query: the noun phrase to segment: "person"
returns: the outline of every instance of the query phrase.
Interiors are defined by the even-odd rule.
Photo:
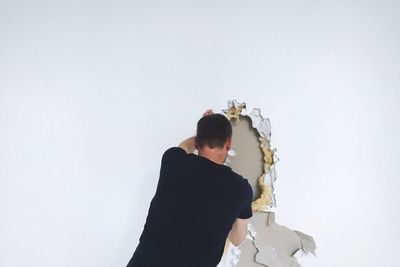
[[[246,239],[248,219],[252,216],[251,204],[253,197],[252,189],[247,180],[224,164],[232,144],[232,127],[228,119],[223,115],[208,109],[198,121],[196,136],[187,139],[180,143],[178,147],[171,147],[166,150],[162,157],[159,177],[156,192],[151,202],[142,234],[132,257],[126,267],[215,267],[220,262],[227,238],[237,247]],[[193,153],[197,148],[198,154]]]

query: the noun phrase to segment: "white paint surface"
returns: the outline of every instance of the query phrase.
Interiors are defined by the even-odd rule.
[[[161,156],[164,151],[194,133],[197,120],[206,108],[224,109],[228,100],[235,98],[261,110],[272,121],[272,146],[277,148],[279,157],[276,191],[278,209],[277,222],[312,235],[317,243],[317,256],[301,260],[305,267],[372,266],[397,267],[400,242],[399,189],[400,113],[400,30],[398,1],[134,1],[21,1],[1,0],[0,5],[0,266],[9,267],[81,267],[86,266],[106,267],[125,266],[137,244],[157,181]]]

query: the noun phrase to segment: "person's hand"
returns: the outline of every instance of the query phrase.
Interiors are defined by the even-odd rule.
[[[203,113],[203,117],[209,115],[214,114],[213,110],[212,109],[208,109],[207,111]]]

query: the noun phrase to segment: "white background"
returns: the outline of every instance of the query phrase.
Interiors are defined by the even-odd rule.
[[[117,267],[126,265],[137,244],[157,182],[161,156],[166,149],[195,133],[195,123],[208,107],[220,112],[231,98],[245,101],[250,108],[259,107],[272,124],[272,146],[277,148],[280,160],[277,164],[278,178],[276,185],[279,222],[315,236],[318,258],[308,257],[302,260],[305,267],[371,266],[398,267],[398,250],[400,246],[399,183],[400,39],[399,2],[386,0],[306,1],[90,1],[34,1],[0,0],[0,267],[89,267]]]

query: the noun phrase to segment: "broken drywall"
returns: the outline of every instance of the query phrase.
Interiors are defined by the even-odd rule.
[[[276,149],[271,149],[271,126],[268,118],[263,118],[259,109],[255,109],[247,115],[246,104],[235,101],[228,101],[228,109],[222,111],[230,119],[233,131],[232,148],[226,163],[236,172],[247,178],[253,189],[254,196],[252,205],[253,216],[249,221],[247,239],[239,248],[228,242],[224,254],[218,267],[231,267],[235,266],[244,267],[301,267],[296,258],[300,253],[305,254],[311,253],[315,255],[316,246],[312,237],[296,230],[292,230],[285,226],[275,223],[275,212],[276,202],[273,183],[276,179],[275,163],[280,159],[276,156]]]

